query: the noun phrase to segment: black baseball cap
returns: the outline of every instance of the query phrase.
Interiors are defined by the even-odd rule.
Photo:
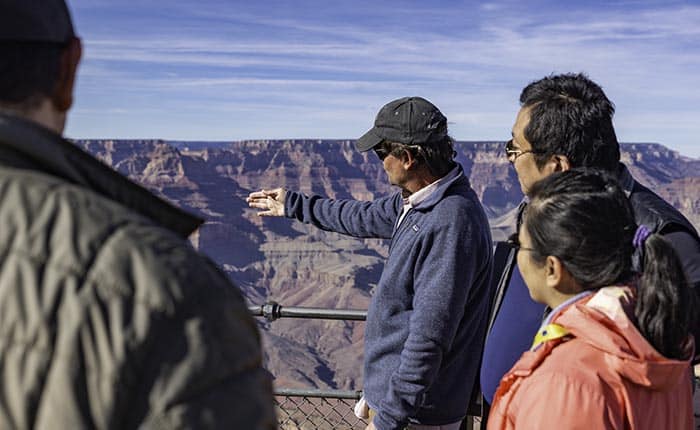
[[[404,97],[390,102],[381,108],[375,119],[374,127],[356,141],[356,149],[361,152],[368,151],[383,141],[395,142],[410,145],[424,145],[443,140],[447,135],[447,120],[437,107],[427,100],[420,97]]]
[[[66,43],[74,37],[74,31],[69,11],[64,0],[0,0],[0,41],[41,42]]]

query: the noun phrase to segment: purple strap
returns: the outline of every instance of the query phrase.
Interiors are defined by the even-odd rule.
[[[642,247],[647,238],[652,234],[651,230],[647,226],[643,224],[638,226],[633,239],[633,245],[636,249]]]

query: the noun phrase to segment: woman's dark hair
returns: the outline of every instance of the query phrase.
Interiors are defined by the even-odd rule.
[[[677,255],[668,242],[658,234],[652,234],[638,249],[633,246],[633,239],[637,228],[630,203],[614,178],[603,172],[589,169],[575,169],[553,174],[536,183],[531,190],[531,200],[525,211],[523,225],[531,239],[532,257],[536,263],[543,264],[547,256],[556,256],[581,286],[586,290],[632,281],[636,271],[641,271],[637,284],[635,315],[637,327],[654,348],[666,357],[680,359],[687,355],[686,340],[693,323],[695,294],[690,288]],[[633,267],[633,255],[643,255],[641,268]]]
[[[433,176],[442,177],[455,167],[454,159],[456,155],[454,147],[454,141],[450,136],[446,136],[442,140],[423,145],[406,145],[401,143],[385,141],[384,143],[387,152],[398,158],[403,157],[403,151],[409,151],[418,162],[426,165]]]

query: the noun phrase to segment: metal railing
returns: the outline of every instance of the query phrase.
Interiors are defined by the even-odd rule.
[[[364,429],[368,423],[354,415],[353,408],[355,403],[362,395],[361,391],[324,390],[312,389],[295,389],[276,387],[274,392],[279,426],[280,430],[321,430]],[[367,312],[363,310],[344,310],[306,307],[294,307],[284,306],[272,301],[259,306],[249,306],[249,310],[254,316],[263,317],[270,321],[274,321],[281,318],[295,318],[352,321],[365,321]]]
[[[280,318],[303,318],[314,319],[343,320],[362,321],[366,320],[367,311],[361,310],[344,310],[306,307],[295,307],[283,306],[273,301],[260,306],[250,306],[249,311],[255,316],[260,316],[264,317],[269,321],[274,321]]]
[[[279,426],[280,430],[339,430],[364,429],[368,422],[355,416],[353,410],[354,404],[362,395],[362,391],[324,390],[312,389],[295,389],[276,387],[274,392]],[[270,321],[274,321],[281,318],[297,318],[351,321],[366,321],[366,310],[333,309],[302,307],[287,307],[271,301],[263,305],[249,306],[249,310],[253,316],[263,317]],[[466,419],[461,428],[470,430],[478,427],[479,419]]]

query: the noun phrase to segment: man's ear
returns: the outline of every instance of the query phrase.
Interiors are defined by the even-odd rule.
[[[571,169],[571,165],[567,156],[559,154],[554,154],[550,159],[549,163],[551,163],[552,172],[550,173],[556,172],[560,172],[567,171]]]
[[[409,150],[405,149],[402,152],[401,157],[401,161],[405,169],[408,170],[415,167],[418,163],[418,161]]]
[[[80,61],[82,53],[82,49],[81,40],[76,37],[69,41],[67,45],[62,52],[59,64],[58,77],[54,90],[52,100],[54,107],[61,112],[65,112],[69,110],[72,105],[74,88],[78,65]]]

